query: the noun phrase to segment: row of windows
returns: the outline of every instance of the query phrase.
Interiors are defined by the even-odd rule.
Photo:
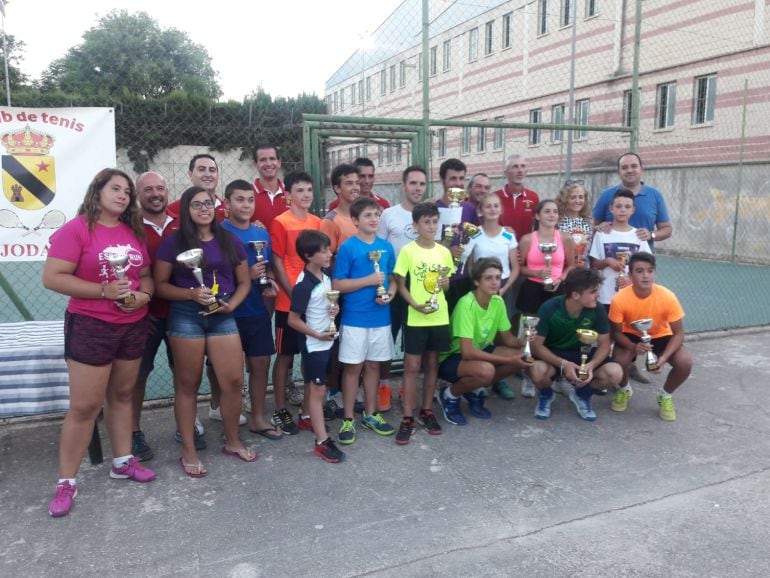
[[[573,124],[589,125],[590,99],[581,99],[575,101]],[[555,124],[566,124],[569,119],[566,117],[566,107],[564,103],[551,106],[551,114],[550,123]],[[531,146],[542,144],[542,129],[535,127],[529,130],[529,137],[528,141]],[[540,108],[530,110],[529,118],[529,122],[534,124],[543,122],[542,111]],[[550,143],[560,143],[563,139],[563,128],[551,129]],[[574,135],[576,140],[584,140],[588,138],[588,130],[575,130]]]
[[[717,74],[709,74],[694,78],[691,118],[691,125],[705,125],[714,122],[715,110]],[[655,119],[655,129],[661,130],[674,128],[676,115],[676,93],[677,83],[673,81],[657,85],[656,90]],[[630,128],[632,120],[632,91],[627,89],[624,93],[623,108],[623,125]]]
[[[581,0],[538,0],[537,25],[537,31],[538,35],[542,35],[547,34],[550,30],[550,16],[557,2],[559,6],[559,23],[560,27],[571,26],[573,19],[573,9],[577,14],[578,5]],[[585,18],[589,18],[598,15],[600,8],[600,0],[584,0],[584,14]]]

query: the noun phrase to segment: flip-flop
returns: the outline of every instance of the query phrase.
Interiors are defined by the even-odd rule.
[[[276,428],[267,428],[260,430],[249,429],[250,432],[264,437],[272,441],[277,441],[282,440],[284,436],[280,434],[276,433]]]
[[[179,457],[179,462],[185,474],[190,477],[195,478],[201,478],[206,476],[208,472],[200,461],[196,464],[189,464],[185,463],[183,457]]]
[[[259,454],[255,452],[252,458],[245,457],[243,452],[247,452],[249,448],[245,448],[242,450],[229,450],[226,446],[222,448],[222,453],[229,456],[235,457],[245,462],[254,462],[259,458]]]

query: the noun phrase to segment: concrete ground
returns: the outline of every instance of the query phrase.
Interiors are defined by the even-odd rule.
[[[332,465],[313,457],[309,432],[275,443],[243,431],[244,438],[262,454],[258,462],[248,465],[220,453],[221,426],[204,418],[210,448],[201,454],[210,472],[206,479],[192,480],[181,472],[171,409],[147,410],[143,426],[157,454],[151,465],[159,478],[146,486],[108,478],[109,463],[95,467],[83,463],[75,506],[68,517],[51,520],[46,511],[55,481],[59,422],[18,423],[0,427],[0,576],[11,576],[289,576],[769,576],[770,570],[770,420],[764,389],[770,381],[770,332],[721,332],[710,339],[692,339],[687,343],[697,363],[692,377],[675,397],[679,420],[669,424],[658,419],[653,386],[637,385],[627,414],[609,411],[610,396],[595,398],[596,423],[580,421],[569,401],[558,395],[551,421],[533,419],[534,400],[490,398],[491,422],[470,418],[466,428],[444,424],[445,434],[431,438],[421,429],[405,448],[361,428],[344,464]],[[389,415],[394,426],[400,417],[396,409]]]

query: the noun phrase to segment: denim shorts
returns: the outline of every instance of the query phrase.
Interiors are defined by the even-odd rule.
[[[195,339],[202,339],[212,336],[221,336],[239,333],[235,319],[232,313],[214,313],[207,316],[201,315],[203,308],[197,302],[187,300],[185,301],[175,301],[171,303],[167,324],[167,334],[171,337],[175,337]]]

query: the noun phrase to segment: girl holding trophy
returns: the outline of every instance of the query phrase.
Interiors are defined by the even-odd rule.
[[[59,477],[55,495],[49,506],[49,515],[56,517],[68,515],[77,494],[76,477],[93,431],[96,418],[103,405],[113,451],[112,478],[148,482],[155,478],[155,473],[140,464],[131,454],[131,394],[137,377],[149,327],[146,307],[152,296],[153,286],[134,184],[125,172],[105,168],[97,174],[89,186],[77,216],[51,236],[48,257],[43,270],[43,284],[47,288],[70,297],[65,316],[65,354],[69,376],[70,405],[62,427],[59,451]]]
[[[222,390],[221,408],[226,440],[222,452],[247,462],[254,462],[259,456],[241,442],[238,433],[243,377],[243,355],[238,331],[233,312],[250,291],[250,280],[245,249],[233,234],[223,229],[216,220],[213,195],[201,187],[191,187],[184,192],[180,201],[179,230],[164,240],[158,250],[154,273],[158,296],[171,301],[168,323],[168,334],[174,358],[186,361],[174,367],[175,402],[174,407],[177,424],[182,440],[182,456],[179,461],[186,475],[197,478],[205,476],[207,471],[198,456],[194,443],[194,428],[197,394],[202,377],[204,354],[210,359]]]

